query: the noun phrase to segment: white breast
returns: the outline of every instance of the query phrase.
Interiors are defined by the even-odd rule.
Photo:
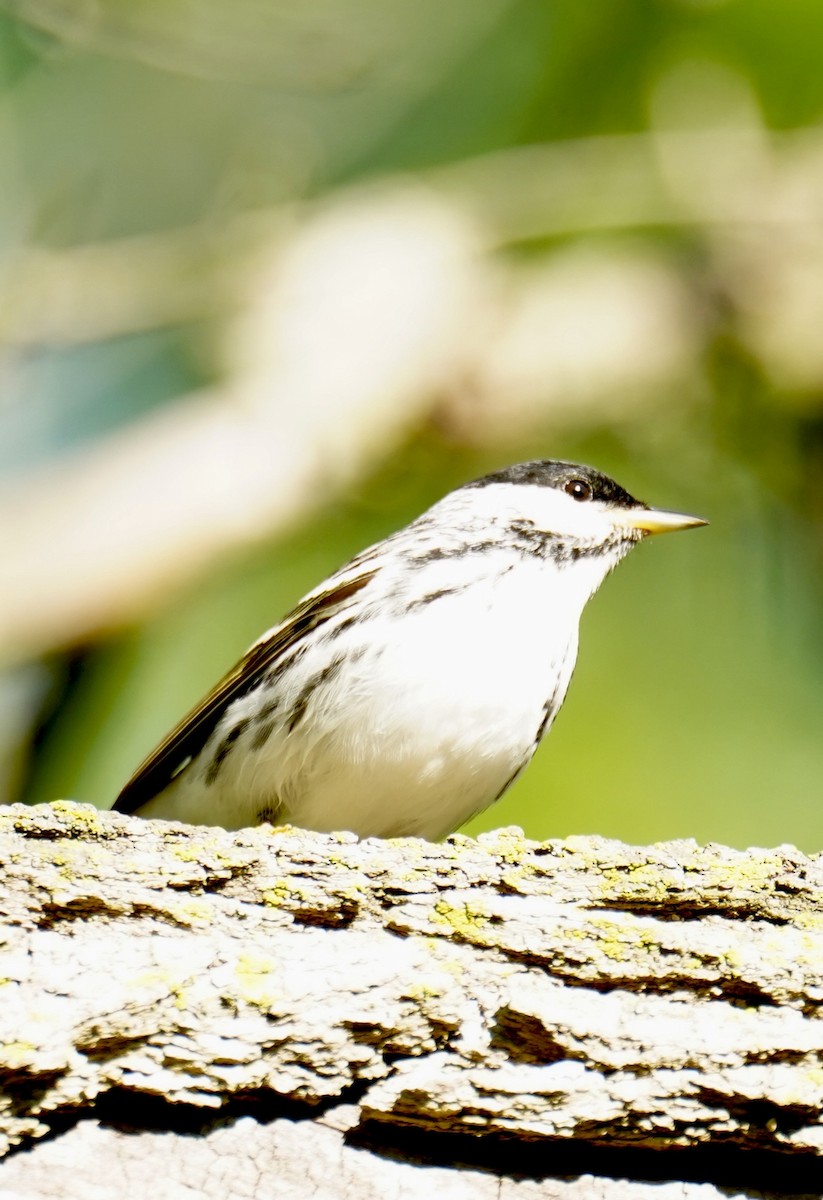
[[[576,659],[579,616],[609,567],[598,559],[558,568],[553,562],[493,549],[480,556],[450,559],[392,577],[363,619],[333,641],[321,630],[281,688],[280,717],[265,740],[256,745],[254,718],[261,704],[254,692],[232,704],[198,760],[143,809],[141,813],[241,828],[264,818],[320,830],[348,830],[364,835],[441,837],[494,801],[531,757],[541,728],[545,731],[564,698]],[[222,762],[218,777],[209,783],[202,766],[234,725],[247,718],[249,727]],[[289,730],[288,715],[306,682],[316,678],[336,655],[344,661],[325,683],[314,688],[300,720]],[[448,588],[459,589],[425,603],[422,598]]]
[[[410,610],[400,618],[390,613],[370,619],[351,642],[352,661],[315,695],[310,710],[291,733],[281,726],[257,755],[235,756],[243,776],[225,784],[264,803],[277,797],[281,819],[315,829],[345,829],[389,836],[412,834],[435,839],[493,801],[531,756],[549,699],[556,709],[562,703],[575,661],[580,606],[565,588],[559,589],[568,602],[558,609],[555,571],[535,561],[490,576],[486,582]],[[301,664],[306,673],[321,667],[323,644]],[[446,587],[441,569],[437,589]]]

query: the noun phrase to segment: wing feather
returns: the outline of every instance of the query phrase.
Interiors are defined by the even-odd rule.
[[[138,768],[121,791],[113,807],[117,812],[132,813],[162,791],[187,763],[198,755],[230,704],[240,696],[252,690],[289,650],[298,644],[305,635],[346,608],[348,602],[369,583],[378,571],[376,567],[354,575],[341,573],[325,590],[312,593],[292,611],[284,621],[252,646],[241,659],[175,727]]]

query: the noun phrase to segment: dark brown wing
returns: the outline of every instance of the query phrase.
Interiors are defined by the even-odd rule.
[[[114,810],[126,813],[133,812],[162,791],[185,763],[200,752],[230,703],[243,694],[253,689],[285,653],[302,639],[304,635],[327,621],[344,607],[347,601],[369,583],[376,573],[376,568],[343,578],[327,590],[308,597],[266,638],[254,644],[237,664],[178,724],[140,766],[121,791],[114,805]]]

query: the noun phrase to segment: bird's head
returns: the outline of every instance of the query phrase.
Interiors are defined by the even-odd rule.
[[[633,496],[611,478],[588,466],[553,460],[536,460],[518,464],[484,476],[461,489],[470,504],[475,518],[485,518],[498,529],[510,531],[514,539],[554,560],[558,565],[602,557],[605,572],[644,536],[704,525],[708,523],[696,516],[650,507]]]

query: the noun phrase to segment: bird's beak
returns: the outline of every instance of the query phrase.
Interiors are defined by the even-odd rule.
[[[626,510],[620,517],[620,524],[627,528],[639,530],[647,534],[656,534],[707,525],[707,521],[696,516],[663,510],[643,508]]]

